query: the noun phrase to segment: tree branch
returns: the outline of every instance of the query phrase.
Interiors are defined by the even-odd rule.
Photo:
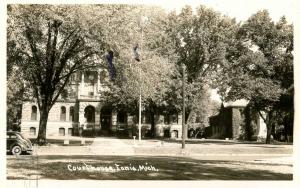
[[[49,62],[50,53],[51,45],[51,24],[52,23],[48,22],[48,27],[47,36],[48,36],[46,48],[46,61]]]
[[[260,116],[264,121],[267,125],[267,120],[263,115],[259,109],[258,112]]]
[[[90,52],[84,56],[79,60],[75,62],[73,66],[71,68],[69,72],[63,76],[59,77],[57,81],[58,81],[58,83],[64,80],[64,81],[61,87],[59,88],[57,93],[54,97],[51,103],[51,107],[54,104],[61,93],[69,80],[70,76],[74,73],[79,70],[83,70],[91,68],[93,68],[97,65],[86,66],[82,64],[83,61],[92,55],[96,54],[94,53],[96,52]]]
[[[70,32],[68,36],[65,38],[60,46],[58,51],[62,52],[65,45],[68,40],[70,39],[73,34],[74,36],[74,32],[76,36],[80,31],[81,30],[75,29],[74,30]]]
[[[29,43],[31,51],[32,51],[33,58],[33,62],[34,62],[38,70],[36,71],[35,72],[37,76],[38,79],[42,81],[42,77],[41,75],[42,69],[41,71],[42,65],[41,67],[40,59],[37,53],[36,43],[34,41],[32,36],[32,32],[28,31],[31,29],[26,25],[26,29],[25,31],[26,37]]]
[[[59,77],[63,69],[64,69],[67,62],[69,58],[70,58],[76,54],[78,53],[80,53],[73,50],[78,46],[79,46],[81,40],[78,38],[77,38],[71,47],[67,49],[65,53],[64,53],[62,58],[60,60],[60,65],[56,70],[54,77],[53,76],[52,81],[53,85],[57,84],[59,81]],[[84,49],[82,48],[81,50],[83,51]]]
[[[33,85],[33,89],[36,96],[37,101],[39,110],[41,109],[41,105],[39,92],[36,81],[35,82],[36,77],[35,79],[34,75],[32,75]]]
[[[51,60],[52,66],[53,68],[53,64],[55,61],[56,53],[57,53],[56,49],[58,34],[58,28],[60,27],[61,23],[62,22],[58,22],[56,19],[53,24],[54,26],[54,33],[53,42],[51,46],[52,46],[51,49],[52,50],[51,53]]]
[[[49,107],[50,105],[49,109],[51,109],[51,108],[55,103],[61,93],[65,87],[68,82],[71,75],[72,74],[69,74],[64,81],[61,87],[59,88],[57,93],[54,97],[50,103],[50,104]]]

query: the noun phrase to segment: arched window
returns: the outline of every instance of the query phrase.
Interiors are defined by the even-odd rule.
[[[86,119],[87,123],[95,123],[95,107],[89,105],[89,106],[86,107],[84,111],[85,112],[84,116]]]
[[[37,108],[34,104],[34,106],[32,106],[31,111],[31,120],[36,121],[37,119]]]
[[[61,109],[60,117],[60,121],[66,121],[66,107],[62,106]]]
[[[72,106],[70,107],[69,116],[69,121],[72,121],[73,123],[74,119],[74,107]]]
[[[173,130],[171,133],[171,138],[178,138],[178,130]]]
[[[30,127],[30,135],[35,136],[36,134],[36,128],[34,127]]]
[[[59,128],[59,136],[65,136],[65,128]]]

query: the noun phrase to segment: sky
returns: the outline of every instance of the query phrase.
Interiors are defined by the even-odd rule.
[[[190,5],[194,8],[200,5],[204,5],[212,8],[222,13],[231,17],[235,17],[239,21],[245,20],[250,16],[259,10],[264,9],[269,10],[271,16],[275,21],[279,19],[282,15],[286,16],[289,22],[292,22],[293,19],[296,18],[295,13],[297,5],[297,0],[6,0],[7,3],[42,3],[59,4],[63,3],[72,4],[76,3],[83,4],[108,3],[123,3],[140,4],[159,5],[168,11],[176,9],[176,10],[180,10],[184,5]]]
[[[167,10],[175,10],[173,9],[179,10],[186,4],[190,5],[194,8],[200,5],[204,5],[222,13],[223,14],[237,19],[237,21],[244,21],[259,10],[266,9],[269,11],[270,15],[274,21],[277,21],[281,16],[285,15],[287,19],[290,23],[293,23],[293,18],[295,18],[296,6],[296,0],[189,0],[187,1],[173,0],[171,4],[170,1],[163,0],[159,3]]]

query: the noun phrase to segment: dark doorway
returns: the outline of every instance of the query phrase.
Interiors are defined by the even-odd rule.
[[[100,118],[101,126],[101,134],[105,136],[108,136],[110,134],[111,122],[111,115],[112,111],[111,108],[107,107],[103,107],[101,110]]]
[[[87,123],[95,123],[95,108],[92,106],[87,106],[84,111],[85,111],[85,114],[84,115],[87,121]]]
[[[92,137],[96,136],[95,125],[95,107],[94,107],[90,105],[88,106],[84,109],[84,113],[85,121],[82,134],[85,136],[92,136]]]

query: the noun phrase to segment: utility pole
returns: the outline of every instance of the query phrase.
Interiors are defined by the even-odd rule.
[[[141,140],[141,86],[140,86],[139,101],[139,126],[138,124],[139,132],[139,143]]]
[[[182,75],[182,99],[183,97],[182,106],[182,149],[185,149],[186,130],[185,125],[185,66],[182,62],[182,72],[183,70]]]
[[[75,127],[73,130],[77,131],[76,132],[76,136],[78,132],[78,135],[81,137],[82,136],[80,128],[82,127],[80,127],[79,116],[79,72],[77,72],[75,73],[76,91],[75,89],[76,94],[75,101],[76,99],[74,112],[73,116],[74,114],[74,120],[77,124],[76,130]]]
[[[141,89],[142,91],[141,75],[141,65],[139,68],[139,79],[140,83],[139,96],[139,126],[138,124],[139,132],[139,142],[141,142],[141,119],[142,113],[141,115],[142,102]],[[143,37],[143,22],[144,22],[146,18],[145,17],[141,17],[140,28],[141,26],[141,38],[140,47],[140,51],[142,51]],[[142,60],[142,57],[140,53],[140,60],[139,64],[141,64]]]

